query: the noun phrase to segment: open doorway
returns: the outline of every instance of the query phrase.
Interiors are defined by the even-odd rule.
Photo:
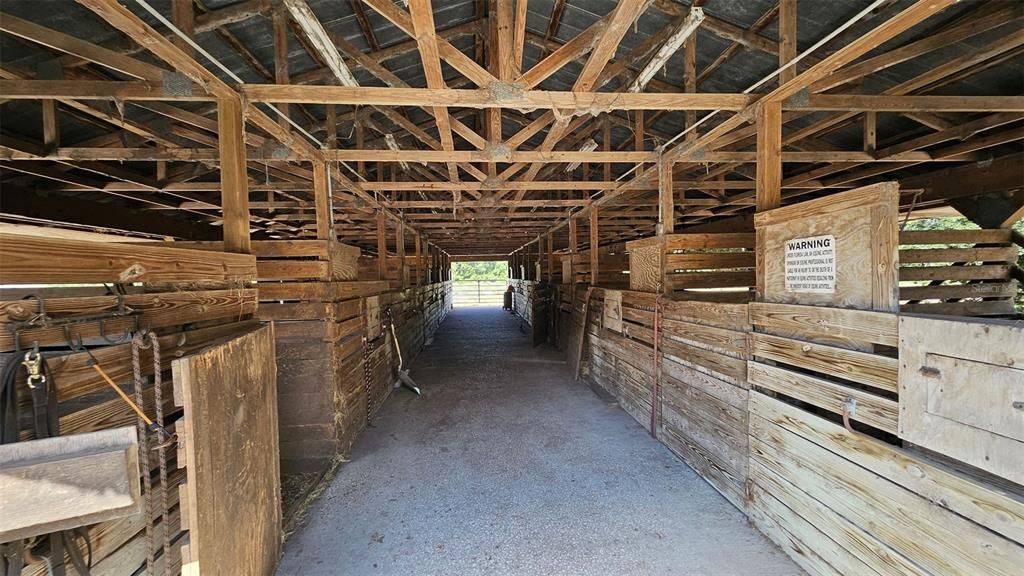
[[[496,307],[502,305],[508,278],[507,261],[474,261],[472,262],[453,262],[451,268],[453,292],[453,305],[457,307],[478,306]]]

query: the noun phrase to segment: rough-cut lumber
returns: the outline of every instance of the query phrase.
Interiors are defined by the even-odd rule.
[[[273,574],[282,540],[278,452],[276,374],[273,325],[266,326],[188,357],[173,361],[175,402],[184,407],[185,449],[188,476],[187,521],[182,522],[189,532],[189,547],[182,551],[182,574],[220,573]],[[238,537],[238,526],[245,526],[245,538]]]
[[[138,445],[135,427],[123,427],[83,434],[69,435],[14,443],[0,446],[0,533],[0,542],[7,542],[44,534],[81,527],[138,513],[140,505],[140,484],[138,470]]]
[[[123,283],[136,282],[183,282],[205,280],[241,282],[254,280],[256,272],[255,257],[247,255],[223,253],[215,254],[191,250],[143,244],[88,243],[79,241],[23,236],[0,233],[0,252],[4,255],[0,262],[0,280],[6,283],[60,284],[91,282]]]

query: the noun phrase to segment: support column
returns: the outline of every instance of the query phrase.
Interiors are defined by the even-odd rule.
[[[245,133],[241,101],[233,98],[218,100],[218,140],[221,180],[221,198],[223,217],[224,250],[228,252],[241,253],[251,253],[249,229],[249,204],[246,166]]]
[[[658,235],[674,234],[674,202],[673,179],[673,171],[674,163],[670,160],[663,159],[659,160],[658,168],[659,198],[659,210]]]
[[[553,237],[552,232],[547,232],[547,278],[549,282],[553,282]]]
[[[781,153],[782,119],[781,102],[761,102],[758,108],[757,117],[756,184],[756,210],[759,212],[781,207],[781,186],[782,174]]]
[[[382,211],[378,211],[377,216],[377,241],[378,263],[378,280],[385,280],[387,268],[386,233],[386,216]]]
[[[288,11],[282,6],[276,6],[273,10],[272,18],[275,73],[275,84],[289,84],[288,49]],[[276,104],[285,117],[289,116],[289,104]],[[279,118],[279,123],[284,131],[288,132],[291,128],[285,118]]]
[[[591,272],[590,285],[595,287],[598,283],[599,273],[598,242],[598,213],[599,209],[597,205],[592,205],[590,213],[590,250]]]
[[[317,238],[321,240],[336,240],[333,219],[333,209],[330,177],[327,163],[322,161],[313,161],[313,175]]]
[[[405,236],[404,221],[399,220],[396,225],[396,252],[399,264],[399,273],[400,287],[404,290],[407,286],[407,278],[405,262]]]
[[[778,21],[779,33],[779,67],[787,64],[797,56],[797,0],[780,0]],[[781,72],[778,79],[780,86],[791,80],[797,75],[796,65]]]
[[[422,243],[421,237],[418,233],[414,235],[414,245],[416,264],[416,271],[415,280],[416,286],[423,286],[423,266]]]
[[[578,251],[577,236],[577,223],[575,218],[569,218],[569,267],[563,266],[563,283],[567,283],[571,285],[575,285],[575,278],[574,267],[576,256]],[[568,278],[564,278],[567,267],[568,269]]]

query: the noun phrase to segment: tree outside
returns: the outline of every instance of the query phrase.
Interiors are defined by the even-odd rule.
[[[508,279],[507,261],[485,261],[483,262],[456,262],[452,263],[452,280],[457,281],[500,280]]]

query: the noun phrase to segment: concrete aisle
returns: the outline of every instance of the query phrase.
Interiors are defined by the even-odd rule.
[[[453,311],[414,365],[412,375],[425,392],[419,399],[406,390],[396,391],[322,496],[311,505],[306,524],[286,542],[279,575],[555,575],[626,574],[787,575],[803,573],[777,548],[746,523],[745,517],[619,408],[600,399],[585,384],[573,382],[570,368],[559,352],[547,346],[534,349],[519,328],[520,320],[495,308],[461,308]]]

